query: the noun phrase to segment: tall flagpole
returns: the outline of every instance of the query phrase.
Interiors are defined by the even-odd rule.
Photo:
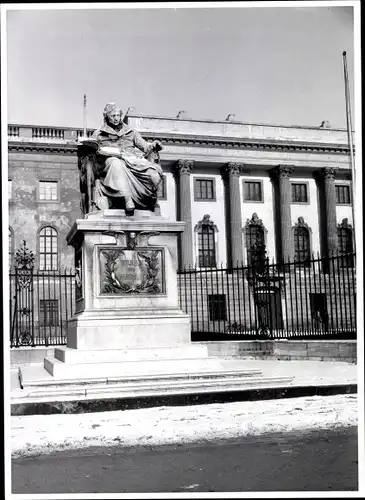
[[[83,135],[85,139],[87,136],[87,123],[86,108],[86,104],[87,102],[86,98],[86,94],[84,94],[83,112]]]
[[[351,109],[350,96],[348,76],[347,63],[346,51],[343,51],[344,76],[345,86],[346,115],[347,127],[348,140],[350,152],[350,159],[352,179],[352,206],[353,228],[353,246],[355,252],[356,250],[355,227],[355,187],[356,183],[355,174],[354,149],[353,144],[352,121],[351,116]]]

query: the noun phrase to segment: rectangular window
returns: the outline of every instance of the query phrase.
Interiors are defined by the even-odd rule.
[[[159,185],[158,192],[158,200],[165,200],[167,199],[166,184],[166,177],[167,176],[163,175],[162,179]]]
[[[195,200],[206,201],[215,201],[214,184],[214,179],[194,179],[194,188]]]
[[[350,198],[350,186],[348,185],[335,185],[336,199],[336,204],[349,204],[351,203]]]
[[[39,200],[46,201],[57,201],[58,199],[57,186],[57,181],[39,181]]]
[[[309,293],[311,314],[313,327],[316,329],[324,330],[328,330],[328,319],[329,319],[327,307],[327,297],[325,293]]]
[[[259,181],[244,181],[244,200],[247,201],[263,201],[262,198],[262,183]]]
[[[216,294],[214,295],[208,295],[209,317],[210,321],[226,321],[227,317],[226,304],[226,298],[225,294]]]
[[[307,184],[301,183],[302,184],[297,183],[293,183],[291,184],[292,196],[292,202],[295,203],[308,203],[308,201]]]
[[[40,325],[47,326],[59,326],[59,315],[58,300],[40,300]]]
[[[12,180],[8,180],[8,198],[9,200],[12,199]]]

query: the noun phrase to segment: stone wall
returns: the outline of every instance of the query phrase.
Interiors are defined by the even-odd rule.
[[[38,231],[45,225],[50,225],[56,229],[58,233],[59,263],[63,267],[74,266],[73,250],[66,245],[66,237],[74,221],[82,216],[80,208],[79,177],[76,155],[45,154],[23,153],[9,153],[8,179],[12,181],[12,196],[9,202],[9,225],[13,231],[13,247],[14,253],[20,246],[25,239],[29,249],[33,251],[36,256],[35,267],[39,266],[37,240]],[[38,186],[40,181],[58,181],[58,200],[54,202],[39,200]]]
[[[265,359],[288,360],[338,361],[357,363],[357,345],[356,341],[328,340],[283,340],[265,341],[256,340],[254,341],[223,341],[219,342],[211,341],[203,343],[208,346],[208,355],[228,359]]]

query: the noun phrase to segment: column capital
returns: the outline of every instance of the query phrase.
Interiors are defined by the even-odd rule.
[[[279,165],[272,170],[271,169],[269,173],[272,178],[282,179],[283,178],[289,178],[290,176],[293,172],[295,168],[293,165]]]
[[[313,175],[316,180],[321,180],[323,179],[324,181],[329,180],[334,180],[337,170],[338,172],[338,167],[325,167],[320,170],[315,172],[314,173]]]
[[[243,165],[242,163],[230,162],[228,163],[222,167],[222,175],[225,175],[230,178],[231,177],[238,177],[242,171]]]
[[[190,174],[194,166],[194,160],[180,159],[176,162],[175,168],[175,172],[179,175],[187,174],[188,175]]]

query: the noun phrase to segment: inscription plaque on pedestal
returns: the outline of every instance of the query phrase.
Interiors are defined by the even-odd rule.
[[[104,248],[99,248],[100,290],[100,295],[129,295],[133,294],[146,295],[157,295],[165,294],[165,281],[163,269],[163,250],[160,248],[139,248],[135,249],[121,248]]]

